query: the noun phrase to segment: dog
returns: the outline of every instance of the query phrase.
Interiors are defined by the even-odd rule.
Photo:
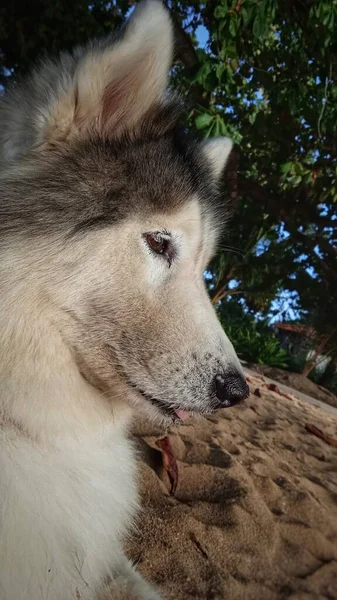
[[[165,428],[195,414],[209,413],[234,404],[249,395],[238,357],[217,319],[204,285],[203,274],[213,254],[226,216],[219,182],[232,145],[226,137],[205,142],[192,140],[180,124],[181,102],[166,90],[174,45],[170,15],[157,0],[144,0],[136,9],[119,35],[92,42],[56,59],[42,62],[29,77],[9,90],[2,100],[0,111],[0,293],[1,303],[0,326],[0,460],[1,483],[0,600],[97,600],[108,588],[110,599],[159,600],[161,594],[136,571],[122,551],[123,539],[133,525],[139,504],[136,483],[136,459],[127,431],[137,410]]]

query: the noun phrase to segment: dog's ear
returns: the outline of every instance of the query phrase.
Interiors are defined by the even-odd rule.
[[[232,142],[229,138],[225,137],[219,137],[203,142],[202,146],[202,150],[203,154],[209,162],[213,175],[217,179],[219,179],[224,170],[225,166],[227,162],[233,146]]]
[[[50,115],[51,135],[63,133],[57,128],[69,121],[69,128],[73,127],[75,133],[93,125],[102,133],[115,135],[118,130],[132,129],[153,104],[161,99],[167,84],[167,78],[172,56],[172,35],[171,24],[168,14],[160,2],[147,0],[136,8],[126,28],[122,39],[114,45],[103,49],[92,49],[86,52],[79,64],[74,76],[73,87],[65,98],[60,98]]]
[[[57,63],[49,61],[43,64],[23,86],[14,87],[13,94],[9,93],[0,114],[6,129],[0,135],[5,150],[11,159],[34,148],[46,148],[60,142],[68,141],[94,130],[103,135],[113,137],[123,131],[132,130],[146,112],[163,98],[172,57],[173,37],[171,21],[168,12],[158,0],[145,0],[137,6],[118,41],[107,40],[92,43],[84,49],[77,49],[72,56],[64,54]]]

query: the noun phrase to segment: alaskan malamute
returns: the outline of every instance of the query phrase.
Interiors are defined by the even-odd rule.
[[[217,186],[232,144],[224,138],[202,143],[189,141],[179,123],[180,104],[166,92],[173,42],[169,15],[159,2],[147,0],[139,5],[120,35],[88,45],[41,64],[30,77],[7,92],[0,108],[0,474],[0,600],[97,600],[109,584],[109,599],[160,599],[159,593],[141,577],[123,554],[122,541],[138,506],[133,448],[126,435],[135,408],[166,427],[192,413],[207,413],[232,404],[247,396],[247,387],[236,354],[217,320],[203,283],[203,273],[215,249],[223,219],[223,201]]]

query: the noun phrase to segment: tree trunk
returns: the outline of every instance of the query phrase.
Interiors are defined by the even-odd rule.
[[[215,305],[226,295],[227,289],[226,289],[229,281],[234,278],[235,269],[232,265],[228,270],[226,270],[221,278],[217,283],[215,287],[211,292],[211,300],[213,305]]]

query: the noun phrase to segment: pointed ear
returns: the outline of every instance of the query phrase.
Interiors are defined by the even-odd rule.
[[[233,146],[232,142],[229,138],[225,137],[208,140],[202,144],[202,151],[207,160],[209,161],[211,168],[213,174],[216,179],[219,179],[224,169]]]
[[[84,136],[92,131],[111,137],[128,130],[132,131],[151,106],[163,100],[173,51],[173,37],[171,21],[168,13],[159,0],[144,0],[136,8],[119,38],[95,41],[83,48],[77,48],[72,55],[62,54],[58,61],[44,61],[22,85],[14,86],[0,105],[0,148],[5,159],[14,160],[33,149],[38,150]]]
[[[103,50],[92,49],[82,59],[75,74],[74,83],[76,105],[74,109],[74,126],[79,129],[84,129],[95,120],[100,133],[115,134],[122,129],[132,129],[146,112],[156,103],[162,99],[167,84],[168,74],[172,59],[173,41],[171,21],[161,2],[154,0],[145,0],[138,5],[126,27],[122,40],[118,43]]]

